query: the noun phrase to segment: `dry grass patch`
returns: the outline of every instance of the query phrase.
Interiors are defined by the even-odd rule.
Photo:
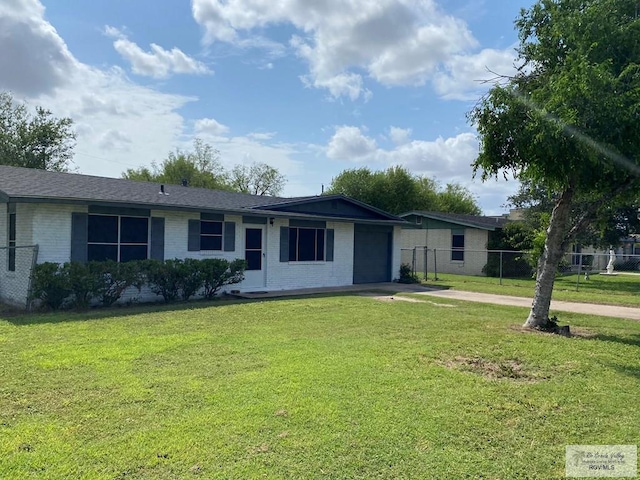
[[[444,366],[451,369],[479,374],[485,378],[493,380],[504,379],[518,381],[534,382],[547,378],[530,368],[518,359],[508,359],[494,360],[485,358],[478,356],[469,357],[461,356],[457,356],[451,359],[445,360],[439,363]]]

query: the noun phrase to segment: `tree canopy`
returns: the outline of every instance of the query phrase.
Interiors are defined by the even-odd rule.
[[[170,184],[185,184],[196,187],[223,190],[227,190],[258,195],[279,195],[284,187],[286,179],[277,169],[262,163],[254,163],[250,167],[236,166],[229,172],[221,164],[219,151],[215,150],[212,146],[197,138],[194,141],[194,147],[192,151],[177,150],[169,153],[168,157],[159,164],[152,163],[150,168],[142,166],[136,169],[129,169],[122,173],[122,177],[132,180],[147,181]]]
[[[73,155],[73,148],[75,144],[75,134],[72,129],[72,120],[68,118],[54,118],[51,112],[41,107],[35,107],[35,114],[32,114],[25,103],[15,103],[11,94],[6,92],[0,92],[0,164],[56,171],[68,171]]]
[[[522,180],[543,188],[554,201],[543,253],[540,258],[533,307],[525,325],[542,328],[549,325],[548,313],[557,265],[573,239],[601,216],[604,210],[628,204],[640,187],[640,63],[640,23],[637,0],[538,0],[530,9],[522,11],[516,22],[520,41],[518,52],[521,65],[516,75],[493,87],[468,115],[479,131],[481,147],[475,166],[484,179],[509,171]],[[571,212],[576,201],[584,203],[581,214],[572,218]]]
[[[451,183],[442,188],[436,180],[412,174],[404,168],[399,166],[395,166],[383,171],[372,171],[366,167],[344,171],[334,178],[325,194],[343,194],[393,214],[398,214],[414,210],[440,211],[449,213],[474,214],[480,214],[481,211],[473,195],[464,187],[458,184]]]

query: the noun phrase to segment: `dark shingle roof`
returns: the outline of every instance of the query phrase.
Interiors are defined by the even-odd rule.
[[[109,202],[145,205],[152,207],[168,206],[201,208],[240,209],[265,206],[284,202],[288,199],[278,197],[258,196],[240,193],[189,187],[170,184],[165,185],[165,195],[160,194],[160,184],[152,182],[140,182],[131,180],[47,171],[7,166],[0,166],[0,191],[12,198],[31,199],[48,199]]]
[[[153,182],[142,182],[123,179],[57,172],[0,165],[0,201],[14,200],[88,204],[93,203],[163,209],[173,209],[221,211],[252,215],[263,214],[278,216],[288,216],[316,218],[323,215],[317,215],[291,212],[287,213],[282,207],[290,203],[310,202],[325,197],[296,197],[290,198],[263,196],[169,184],[163,185],[166,195],[160,193],[160,184]],[[381,223],[404,223],[399,218],[382,212]],[[373,211],[378,211],[371,206],[365,206]],[[347,201],[356,202],[345,197]],[[276,204],[280,211],[275,210]]]
[[[472,227],[488,230],[494,230],[498,228],[502,228],[508,221],[508,219],[504,217],[497,217],[457,214],[443,213],[439,212],[417,211],[412,211],[398,215],[402,218],[405,218],[411,215],[421,216],[426,218]]]

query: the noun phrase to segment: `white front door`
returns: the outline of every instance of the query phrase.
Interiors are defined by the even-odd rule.
[[[265,277],[265,257],[264,226],[253,225],[245,227],[244,245],[245,253],[244,258],[247,263],[247,267],[245,271],[245,279],[242,284],[244,288],[262,288],[266,286]]]

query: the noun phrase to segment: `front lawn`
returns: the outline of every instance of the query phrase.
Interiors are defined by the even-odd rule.
[[[621,273],[614,276],[592,274],[587,281],[582,275],[578,283],[577,274],[565,275],[558,275],[556,279],[552,299],[574,302],[604,304],[636,307],[640,307],[640,275],[634,274]],[[533,298],[535,287],[535,279],[526,278],[522,279],[503,279],[501,286],[499,278],[491,277],[448,274],[438,274],[438,280],[435,280],[431,272],[425,285],[444,287],[459,290]]]
[[[142,307],[84,314],[64,313],[0,319],[0,478],[76,479],[271,478],[355,478],[366,479],[431,478],[546,479],[563,477],[566,444],[636,444],[638,439],[640,382],[640,322],[566,314],[562,318],[586,337],[567,338],[520,331],[519,327],[528,313],[525,309],[430,299],[419,304],[353,296],[331,297],[242,303],[194,304],[189,307]]]

